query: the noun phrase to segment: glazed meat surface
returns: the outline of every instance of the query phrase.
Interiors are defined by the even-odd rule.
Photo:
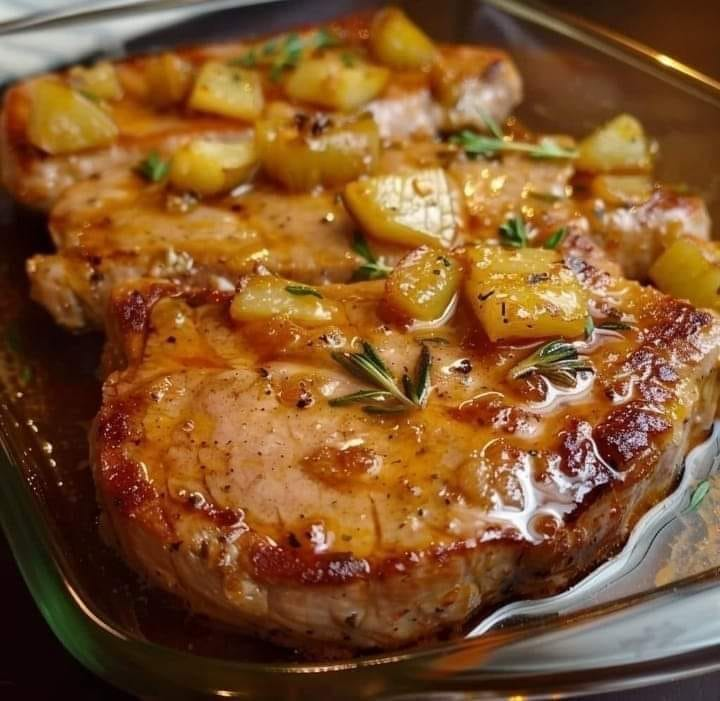
[[[117,283],[142,277],[164,278],[180,284],[230,289],[238,277],[260,264],[279,274],[305,283],[350,282],[362,261],[351,248],[356,226],[339,200],[340,190],[290,194],[267,180],[248,192],[200,202],[186,199],[158,184],[148,183],[131,169],[116,169],[68,188],[51,211],[50,230],[59,254],[34,256],[27,262],[33,298],[47,308],[58,323],[72,329],[102,326],[110,292]],[[498,230],[516,212],[529,212],[534,235],[540,239],[559,227],[568,226],[590,233],[631,278],[645,279],[650,265],[673,240],[686,233],[705,239],[709,236],[709,218],[702,199],[661,188],[642,206],[618,205],[582,195],[567,197],[574,168],[566,162],[543,162],[510,154],[493,161],[471,161],[453,146],[432,139],[395,142],[381,154],[377,173],[403,173],[429,167],[445,167],[463,203],[460,230],[451,245],[497,238]],[[374,253],[392,266],[410,247],[369,239]]]
[[[393,648],[462,624],[473,613],[516,596],[540,596],[559,591],[617,549],[639,517],[674,486],[686,450],[713,418],[717,399],[716,366],[720,326],[714,315],[610,274],[612,262],[601,269],[603,255],[580,236],[565,247],[565,263],[588,294],[596,330],[573,346],[589,363],[570,387],[532,375],[510,380],[509,371],[538,348],[539,341],[489,343],[464,299],[447,323],[415,331],[387,321],[387,294],[381,281],[324,287],[322,303],[337,305],[334,323],[307,327],[281,317],[239,323],[229,308],[232,295],[182,295],[172,285],[150,282],[117,291],[111,308],[112,354],[123,365],[106,380],[102,408],[93,433],[93,464],[100,497],[126,558],[160,585],[186,599],[193,608],[280,642],[307,647],[328,642],[345,649]],[[357,402],[333,406],[330,401],[367,388],[331,355],[357,349],[361,340],[370,343],[395,378],[414,372],[423,353],[430,353],[429,396],[424,407],[389,414],[368,413]]]
[[[48,209],[69,185],[121,166],[134,166],[151,150],[168,156],[189,139],[198,137],[223,138],[249,126],[247,120],[200,112],[186,107],[183,100],[187,92],[179,88],[178,97],[165,95],[168,85],[157,85],[153,75],[155,56],[141,56],[113,63],[120,86],[118,96],[107,100],[105,106],[118,131],[111,143],[70,153],[45,153],[27,137],[34,92],[38,83],[47,80],[73,84],[73,74],[66,72],[32,79],[12,87],[5,95],[0,124],[0,165],[3,185],[20,201],[34,208]],[[432,134],[441,128],[482,127],[481,114],[502,122],[521,101],[522,85],[517,69],[505,53],[494,48],[445,46],[438,48],[449,80],[458,82],[457,95],[443,101],[432,93],[432,76],[425,70],[394,71],[382,92],[360,108],[372,114],[384,139],[393,139]],[[254,50],[261,52],[256,41],[245,40],[179,50],[168,54],[191,76],[207,61],[238,62]],[[280,46],[288,36],[298,36],[305,45],[315,47],[325,35],[318,32],[330,32],[360,56],[367,51],[368,17],[355,17],[312,31],[282,36],[276,40]],[[263,84],[268,109],[276,109],[285,98],[281,82],[265,74]],[[177,80],[178,70],[168,76],[161,74],[160,80]]]
[[[717,411],[720,335],[720,247],[710,240],[710,219],[702,198],[654,180],[657,145],[636,117],[622,113],[585,135],[535,133],[512,114],[522,97],[522,81],[511,58],[496,48],[435,43],[398,8],[385,9],[275,36],[78,66],[23,82],[7,90],[0,119],[0,175],[16,200],[47,212],[54,251],[27,260],[32,297],[68,330],[105,330],[102,406],[91,430],[91,462],[106,533],[137,572],[186,601],[191,608],[259,636],[318,655],[399,648],[462,629],[472,617],[511,599],[556,594],[620,549],[638,519],[675,487],[687,451],[701,439]]]

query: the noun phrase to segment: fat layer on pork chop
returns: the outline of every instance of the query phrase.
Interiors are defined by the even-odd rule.
[[[154,582],[185,599],[194,609],[270,639],[307,648],[325,642],[349,650],[399,647],[461,624],[476,612],[511,598],[544,596],[561,590],[619,547],[639,517],[673,488],[687,450],[712,420],[717,402],[716,372],[720,327],[715,315],[613,275],[591,243],[578,240],[565,252],[565,265],[587,293],[593,324],[587,336],[568,341],[581,361],[571,383],[563,373],[513,372],[549,339],[490,342],[463,293],[454,312],[432,327],[391,323],[383,281],[325,287],[320,298],[303,291],[301,304],[331,305],[333,321],[306,325],[284,314],[238,322],[232,293],[181,293],[172,284],[147,281],[116,290],[110,310],[110,354],[120,366],[105,382],[102,407],[92,434],[92,462],[100,500],[125,558]],[[346,399],[352,393],[376,389],[349,371],[348,352],[363,353],[362,342],[412,400],[389,413],[365,410],[379,405],[367,394],[362,402]],[[248,277],[238,294],[258,281]]]

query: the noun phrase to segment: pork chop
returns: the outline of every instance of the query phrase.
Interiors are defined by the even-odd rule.
[[[248,125],[243,120],[195,111],[188,108],[180,95],[176,103],[161,100],[149,74],[154,56],[138,56],[112,63],[121,87],[121,96],[103,101],[103,107],[117,128],[117,136],[111,143],[70,153],[52,154],[44,152],[32,143],[27,133],[34,91],[39,82],[50,80],[72,85],[71,70],[30,79],[11,87],[5,94],[0,123],[0,180],[19,201],[34,208],[48,209],[65,189],[72,184],[119,166],[134,166],[151,150],[168,156],[189,138],[237,133]],[[452,122],[453,129],[468,126],[486,129],[480,115],[502,122],[520,102],[522,91],[521,79],[513,61],[502,51],[487,47],[438,46],[438,54],[455,91],[452,102],[438,100],[432,88],[432,77],[428,70],[393,71],[383,92],[358,110],[372,112],[383,139],[393,140],[417,134],[428,135]],[[341,19],[328,26],[274,37],[260,43],[246,40],[180,49],[169,55],[185,64],[188,74],[194,74],[208,61],[245,61],[245,57],[262,53],[267,45],[282,46],[288,37],[298,36],[304,45],[315,47],[329,32],[351,50],[361,55],[367,54],[371,14]],[[280,81],[260,69],[268,112],[277,109],[278,102],[286,99]]]
[[[166,282],[135,283],[115,292],[110,310],[111,354],[123,363],[105,382],[102,407],[92,434],[92,462],[100,500],[122,552],[133,566],[201,612],[280,643],[310,648],[324,642],[349,650],[400,647],[464,623],[473,614],[514,597],[534,597],[557,593],[622,545],[637,519],[674,487],[685,454],[711,422],[717,403],[716,363],[720,349],[720,324],[714,314],[615,276],[591,263],[604,260],[591,243],[576,240],[565,261],[589,295],[595,331],[573,345],[593,367],[579,372],[572,387],[534,376],[511,380],[508,371],[535,350],[539,342],[490,343],[463,299],[451,317],[431,328],[398,327],[383,320],[383,281],[323,287],[323,297],[339,307],[340,321],[308,328],[280,315],[264,321],[235,323],[228,312],[233,293],[182,293]],[[331,355],[358,349],[361,340],[370,343],[395,378],[412,373],[425,353],[430,355],[430,394],[424,407],[387,414],[367,413],[359,403],[328,401],[367,388]],[[602,327],[607,318],[624,323]]]

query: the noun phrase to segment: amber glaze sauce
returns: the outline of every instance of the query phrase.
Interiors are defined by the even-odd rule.
[[[100,404],[99,365],[103,339],[98,333],[73,335],[57,327],[46,312],[30,301],[23,261],[33,253],[51,249],[43,217],[18,209],[0,192],[0,244],[4,253],[0,262],[0,400],[9,403],[26,436],[22,446],[30,449],[32,458],[24,468],[24,475],[48,520],[58,552],[63,552],[62,572],[97,616],[134,637],[197,654],[253,662],[302,661],[300,654],[243,636],[226,627],[189,612],[177,598],[148,585],[128,568],[101,537],[100,516],[88,461],[88,428]],[[695,513],[683,515],[655,550],[656,557],[647,558],[640,581],[657,585],[667,584],[720,562],[717,548],[720,523],[720,476],[716,476],[705,503]]]

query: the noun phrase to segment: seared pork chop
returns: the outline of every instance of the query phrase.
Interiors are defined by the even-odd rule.
[[[302,296],[303,304],[333,305],[333,322],[304,324],[285,316],[239,322],[229,308],[233,293],[182,293],[170,284],[150,281],[116,290],[109,314],[112,356],[124,362],[105,382],[102,408],[92,433],[92,462],[100,500],[126,559],[156,583],[186,599],[194,609],[281,643],[306,647],[325,642],[350,650],[399,647],[463,623],[476,612],[516,596],[535,597],[559,591],[621,546],[637,519],[673,488],[687,450],[713,419],[717,401],[716,365],[720,346],[720,324],[715,315],[618,277],[593,245],[579,236],[566,251],[565,262],[587,293],[595,330],[572,343],[583,362],[571,383],[540,374],[509,375],[544,341],[489,342],[464,297],[453,314],[429,328],[388,323],[383,281],[323,287],[321,299]],[[367,413],[362,404],[338,398],[369,388],[336,359],[361,350],[360,341],[368,343],[395,378],[420,372],[413,391],[429,388],[429,395],[394,413]],[[429,384],[422,383],[422,365],[430,355]]]
[[[38,84],[46,80],[77,86],[77,77],[71,70],[32,79],[11,87],[5,95],[0,124],[0,176],[6,188],[21,202],[35,208],[48,209],[64,189],[74,183],[119,166],[133,166],[151,150],[168,156],[191,137],[214,136],[237,132],[248,125],[248,120],[192,110],[186,104],[187,88],[176,84],[197,73],[208,61],[229,62],[255,68],[261,63],[267,45],[283,47],[288,40],[302,43],[304,52],[322,51],[329,32],[357,56],[367,55],[370,14],[338,21],[326,28],[283,35],[261,43],[247,40],[182,49],[166,56],[170,62],[158,79],[157,56],[134,57],[112,63],[119,83],[118,93],[101,102],[118,132],[111,142],[67,153],[43,152],[29,135],[34,92]],[[483,119],[489,117],[502,123],[520,102],[522,90],[520,75],[510,58],[501,50],[474,46],[438,46],[443,75],[434,77],[427,69],[393,71],[381,94],[358,107],[372,114],[384,139],[404,138],[415,134],[432,135],[440,128],[485,127]],[[260,70],[268,115],[278,110],[285,97],[281,80],[272,71]],[[432,87],[442,78],[442,97]],[[277,49],[270,59],[282,59],[281,49]]]

